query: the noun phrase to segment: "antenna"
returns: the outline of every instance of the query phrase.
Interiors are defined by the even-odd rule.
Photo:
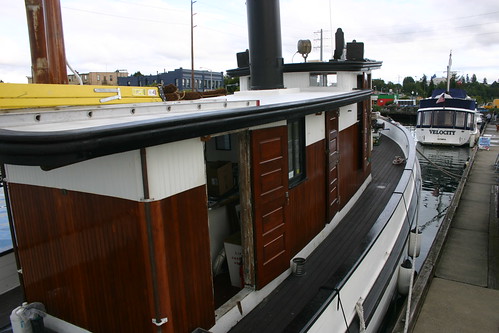
[[[450,89],[450,78],[451,74],[452,56],[452,50],[450,50],[449,61],[447,68],[447,93],[449,93]]]

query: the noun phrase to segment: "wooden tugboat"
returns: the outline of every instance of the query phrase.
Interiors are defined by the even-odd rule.
[[[26,302],[43,302],[49,315],[44,318],[46,327],[53,325],[68,331],[119,332],[261,332],[328,331],[341,332],[361,325],[375,332],[395,292],[399,264],[407,257],[407,239],[417,213],[420,174],[412,136],[400,125],[386,122],[380,146],[372,147],[370,101],[371,70],[381,67],[381,62],[364,60],[360,43],[347,45],[346,58],[323,63],[283,64],[280,50],[279,1],[247,0],[250,41],[248,62],[243,55],[240,68],[229,71],[229,75],[240,76],[242,91],[230,96],[183,102],[161,102],[12,110],[0,113],[0,160],[5,170],[5,181]],[[404,163],[392,164],[394,156],[404,156]]]

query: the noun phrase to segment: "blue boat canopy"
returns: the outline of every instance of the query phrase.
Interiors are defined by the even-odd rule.
[[[448,92],[444,89],[435,89],[432,93],[432,98],[436,98],[443,93],[445,93],[453,97],[454,98],[460,98],[464,99],[468,97],[466,91],[462,89],[450,89],[450,91]]]

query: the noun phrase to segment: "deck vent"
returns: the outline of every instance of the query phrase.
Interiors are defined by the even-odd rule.
[[[292,271],[293,275],[298,276],[302,276],[306,274],[305,266],[306,260],[305,258],[297,257],[292,260]]]

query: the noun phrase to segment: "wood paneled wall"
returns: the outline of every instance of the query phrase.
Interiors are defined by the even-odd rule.
[[[94,332],[157,332],[151,321],[155,317],[154,296],[145,213],[145,203],[71,191],[10,183],[9,188],[27,301],[44,303],[49,313]],[[189,332],[196,327],[210,328],[214,323],[213,294],[212,289],[205,186],[201,186],[164,200],[151,203],[152,223],[158,282],[158,293],[161,316],[168,317],[168,323],[163,326],[163,332]]]
[[[341,131],[339,135],[339,149],[340,153],[339,174],[340,206],[342,209],[347,202],[351,199],[370,173],[370,164],[364,168],[361,160],[362,156],[361,153],[362,149],[359,134],[359,124],[357,123]]]
[[[306,180],[294,188],[290,190],[290,212],[289,216],[290,224],[289,232],[291,248],[291,257],[295,255],[312,239],[324,228],[326,220],[326,186],[325,165],[326,167],[325,141],[322,140],[306,147],[306,172],[307,176]]]
[[[191,332],[197,327],[201,327],[207,330],[215,324],[215,313],[213,292],[208,223],[208,214],[206,192],[205,186],[200,186],[164,200],[156,202],[153,207],[154,216],[163,217],[157,224],[163,227],[154,232],[162,233],[163,245],[158,245],[156,253],[159,255],[163,254],[166,265],[162,266],[168,278],[170,287],[169,293],[172,310],[172,314],[169,323],[173,326],[174,332]],[[157,262],[161,262],[162,258],[156,258]]]

